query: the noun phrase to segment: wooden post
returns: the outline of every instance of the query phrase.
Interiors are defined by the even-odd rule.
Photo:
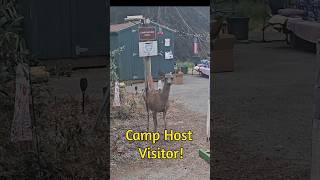
[[[148,83],[148,77],[152,76],[151,75],[151,57],[149,56],[144,58],[145,74],[145,85],[147,89]],[[150,23],[150,20],[146,18],[144,21],[144,25],[148,27]]]
[[[314,110],[312,132],[312,159],[311,176],[311,180],[319,180],[320,178],[320,39],[318,39],[316,45],[317,50],[315,51],[317,52],[316,57],[316,68],[317,66],[316,73],[316,78],[314,96]]]
[[[147,130],[149,131],[149,108],[147,102],[148,102],[147,98],[148,98],[147,94],[149,90],[148,83],[148,77],[151,77],[151,58],[152,57],[148,56],[144,58],[145,77],[145,91],[146,95],[145,98],[147,114],[148,124]],[[149,19],[145,19],[144,21],[144,25],[147,26],[150,24],[150,20]]]
[[[145,57],[144,60],[145,74],[145,86],[147,89],[148,83],[148,77],[152,76],[151,75],[151,57],[149,56],[147,57]]]

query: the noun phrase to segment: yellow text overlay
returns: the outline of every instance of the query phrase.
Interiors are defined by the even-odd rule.
[[[163,137],[160,136],[162,135],[158,132],[145,132],[135,131],[131,129],[130,129],[125,132],[125,137],[127,141],[149,141],[153,144],[155,144],[161,139],[165,140],[166,141],[193,141],[192,136],[193,132],[190,130],[186,132],[181,132],[170,130],[164,130]],[[183,159],[184,151],[183,146],[179,149],[174,150],[161,148],[159,147],[155,149],[151,149],[150,147],[142,148],[138,147],[138,152],[142,160],[146,158],[151,159],[176,159],[178,158]]]

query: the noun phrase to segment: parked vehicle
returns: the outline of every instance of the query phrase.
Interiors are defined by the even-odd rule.
[[[199,72],[202,76],[207,77],[211,76],[210,75],[210,61],[206,59],[200,60],[200,63],[195,66],[194,69],[195,71]]]

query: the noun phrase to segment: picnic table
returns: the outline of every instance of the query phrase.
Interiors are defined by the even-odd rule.
[[[312,21],[308,21],[301,19],[289,19],[287,23],[287,29],[293,33],[300,38],[312,43],[316,43],[319,38],[320,40],[320,23],[318,22]]]
[[[208,67],[200,67],[199,69],[199,73],[200,71],[203,75],[210,76],[210,68]]]

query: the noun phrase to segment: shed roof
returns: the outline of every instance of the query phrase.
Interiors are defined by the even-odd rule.
[[[110,25],[110,32],[118,32],[122,30],[126,29],[133,26],[137,24],[138,23],[130,22],[125,22],[127,23],[116,24]]]
[[[141,22],[127,22],[123,23],[110,25],[110,32],[118,32],[122,30],[126,29],[140,23]],[[155,25],[166,29],[173,32],[177,32],[177,31],[166,26],[160,24],[153,21],[150,22]]]

